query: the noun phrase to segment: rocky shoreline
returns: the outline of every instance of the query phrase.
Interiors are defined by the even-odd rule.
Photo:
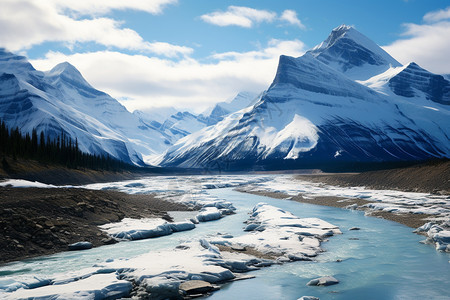
[[[171,220],[166,211],[190,210],[184,204],[165,201],[157,198],[153,195],[131,195],[115,191],[99,191],[76,188],[22,188],[0,187],[0,229],[3,233],[0,237],[0,264],[17,260],[51,254],[68,250],[68,245],[83,241],[90,242],[94,247],[116,242],[104,232],[100,230],[98,226],[107,223],[120,221],[124,218],[136,218],[157,217]]]
[[[333,174],[322,173],[324,174],[298,175],[295,177],[300,180],[318,182],[336,186],[342,186],[346,187],[355,186],[364,186],[371,189],[382,189],[397,190],[407,192],[418,192],[442,195],[450,195],[450,160],[442,160],[438,161],[433,161],[423,164],[416,165],[409,167],[384,170],[372,171],[350,174],[343,174],[339,173]]]
[[[243,188],[239,188],[238,191],[279,199],[287,199],[303,203],[341,208],[344,208],[356,204],[359,208],[372,202],[363,199],[353,198],[346,198],[326,196],[320,197],[304,197],[301,195],[293,196],[279,192],[261,191],[256,191]],[[403,214],[381,211],[370,211],[369,216],[377,217],[396,222],[415,229],[421,226],[427,222],[427,218],[431,217],[431,215],[423,214]],[[364,210],[368,212],[369,208]]]

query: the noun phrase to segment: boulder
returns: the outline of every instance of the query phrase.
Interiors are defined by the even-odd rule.
[[[180,284],[179,288],[182,293],[186,295],[198,294],[202,294],[217,290],[217,288],[212,285],[208,282],[201,280],[190,280],[184,282]]]
[[[247,250],[245,246],[237,244],[235,244],[231,246],[231,249],[237,251],[245,251]]]
[[[332,276],[325,276],[323,277],[317,278],[312,280],[307,283],[308,286],[327,286],[337,284],[339,283],[339,280],[338,280]]]

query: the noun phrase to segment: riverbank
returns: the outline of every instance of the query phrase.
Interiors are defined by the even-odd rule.
[[[296,178],[300,180],[319,182],[331,185],[348,187],[353,186],[364,186],[370,189],[387,190],[397,190],[407,192],[419,192],[443,195],[450,195],[450,160],[439,160],[404,168],[400,168],[365,172],[352,174],[325,174],[297,175]]]
[[[97,227],[103,224],[120,221],[124,218],[139,218],[158,217],[170,220],[167,211],[189,210],[186,205],[161,200],[152,195],[131,195],[115,191],[99,191],[76,188],[20,188],[0,187],[0,229],[2,233],[0,237],[0,264],[8,262],[37,256],[46,255],[68,250],[68,245],[76,242],[85,241],[91,242],[94,247],[115,242]]]
[[[368,212],[370,216],[377,217],[396,222],[415,229],[426,223],[428,218],[432,217],[432,215],[424,214],[404,214],[382,211],[375,211],[363,206],[374,202],[356,198],[346,198],[329,196],[309,197],[305,197],[301,195],[294,196],[279,192],[261,191],[256,191],[243,188],[239,188],[238,191],[279,199],[287,199],[298,202],[332,207],[343,208],[355,205],[361,210]]]
[[[295,189],[301,190],[302,181],[338,187],[364,187],[368,190],[391,190],[404,192],[425,193],[441,197],[450,196],[450,160],[439,160],[403,168],[343,174],[339,173],[332,174],[322,173],[314,173],[306,175],[293,175],[294,182],[290,182]],[[270,189],[255,189],[251,187],[238,189],[241,191],[276,198],[288,198],[298,202],[342,208],[350,207],[365,211],[369,215],[397,222],[412,228],[420,227],[431,219],[436,219],[436,215],[426,213],[427,209],[432,210],[438,207],[446,207],[441,202],[428,203],[422,200],[415,200],[410,203],[395,196],[389,200],[363,196],[355,192],[355,197],[347,196],[343,197],[312,195],[308,193],[294,193],[283,192],[283,189],[275,191]],[[414,209],[422,207],[424,211],[413,213]],[[445,217],[438,223],[445,223],[449,219]],[[442,217],[442,212],[436,214]],[[294,181],[298,180],[298,186]],[[379,204],[384,202],[384,206]]]
[[[71,168],[55,164],[43,163],[34,160],[14,159],[4,157],[0,165],[0,180],[5,179],[22,179],[30,181],[36,181],[48,184],[59,185],[82,185],[97,182],[105,182],[129,180],[139,178],[137,177],[152,175],[145,168],[141,171],[136,170],[132,172],[127,170],[115,171],[96,170],[83,168],[79,169]]]

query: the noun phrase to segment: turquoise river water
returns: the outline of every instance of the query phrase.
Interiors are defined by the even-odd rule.
[[[216,221],[199,224],[194,230],[154,239],[120,243],[80,252],[66,252],[10,264],[0,267],[0,280],[5,276],[13,276],[26,274],[44,276],[82,269],[110,258],[131,257],[150,251],[173,248],[183,241],[215,234],[219,232],[237,236],[243,234],[243,222],[248,218],[247,214],[257,202],[265,202],[286,210],[300,217],[317,217],[338,226],[344,234],[334,236],[321,245],[325,252],[320,254],[315,262],[302,261],[273,266],[252,272],[256,278],[226,284],[208,299],[297,299],[305,295],[318,297],[322,299],[450,299],[450,255],[438,252],[431,246],[418,243],[425,238],[412,233],[412,229],[397,223],[366,216],[361,212],[299,203],[287,200],[281,200],[236,192],[229,188],[207,190],[209,193],[232,202],[237,209],[237,213]],[[326,287],[305,286],[309,280],[330,274],[340,280],[339,284]],[[360,231],[349,231],[348,229],[355,226],[360,227]]]

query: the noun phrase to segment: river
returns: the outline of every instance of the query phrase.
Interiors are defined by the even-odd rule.
[[[147,252],[173,248],[183,241],[214,235],[218,232],[238,236],[243,234],[243,223],[248,217],[248,213],[256,203],[263,202],[284,209],[301,218],[316,217],[338,226],[343,234],[334,236],[322,244],[324,251],[313,262],[301,261],[272,266],[249,273],[256,278],[226,284],[209,299],[296,299],[305,295],[315,296],[321,299],[450,299],[449,283],[450,273],[449,254],[438,252],[431,246],[418,243],[423,237],[412,233],[412,229],[400,224],[376,218],[364,216],[363,212],[313,205],[237,192],[230,188],[203,189],[208,196],[217,197],[232,202],[236,209],[236,214],[228,216],[216,221],[201,223],[193,230],[153,239],[119,243],[79,252],[66,252],[9,264],[0,268],[0,285],[9,278],[30,276],[47,277],[57,274],[89,268],[98,263],[119,258],[136,256]],[[322,287],[305,286],[310,279],[331,274],[341,282],[337,285]],[[359,227],[360,230],[348,231],[353,227]]]

